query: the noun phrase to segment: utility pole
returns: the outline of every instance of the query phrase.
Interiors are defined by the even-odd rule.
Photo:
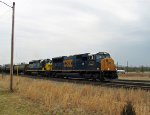
[[[10,91],[13,92],[13,60],[14,54],[13,56],[14,52],[14,25],[15,11],[15,2],[13,2],[13,6],[11,6],[2,1],[0,1],[2,3],[11,8],[12,8],[12,30],[11,43],[11,60],[10,73]]]
[[[127,70],[126,70],[128,74],[128,60],[127,62]]]
[[[13,2],[13,4],[12,11],[13,9],[12,16],[12,31],[11,44],[11,61],[10,74],[10,91],[13,92],[13,64],[14,50],[14,22],[15,8],[15,2]]]
[[[118,64],[118,60],[117,63],[117,71],[119,69]]]

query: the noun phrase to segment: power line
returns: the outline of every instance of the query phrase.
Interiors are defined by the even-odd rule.
[[[6,5],[11,8],[13,8],[13,6],[11,6],[2,1],[0,1],[2,3]]]

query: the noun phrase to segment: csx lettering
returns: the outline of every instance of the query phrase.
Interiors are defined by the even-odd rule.
[[[63,64],[64,62],[64,67],[72,67],[72,60],[64,60],[64,61]]]

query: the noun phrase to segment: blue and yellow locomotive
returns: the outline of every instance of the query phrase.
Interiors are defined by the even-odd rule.
[[[36,75],[44,75],[42,76],[46,75],[47,76],[50,72],[52,69],[52,64],[50,59],[45,59],[43,60],[36,60],[30,61],[27,67],[26,66],[25,74]]]
[[[89,79],[94,79],[94,80],[98,79],[102,81],[105,80],[112,80],[118,78],[117,73],[116,67],[114,63],[114,60],[111,58],[109,53],[105,52],[101,52],[91,55],[88,53],[75,55],[52,58],[52,72],[54,76],[60,76],[73,77],[77,77]]]

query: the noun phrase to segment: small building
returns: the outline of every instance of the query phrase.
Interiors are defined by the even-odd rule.
[[[125,74],[125,70],[117,70],[117,73],[120,74]]]

